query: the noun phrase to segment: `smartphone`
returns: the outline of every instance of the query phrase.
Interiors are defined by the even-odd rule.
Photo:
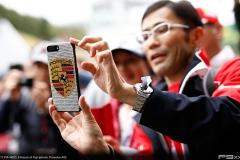
[[[79,96],[81,95],[79,83],[78,71],[77,67],[76,58],[75,45],[69,42],[64,42],[60,43],[47,45],[47,49],[48,61],[48,65],[50,80],[53,103],[56,107],[57,111],[73,112],[81,111],[81,109],[79,105],[78,104]]]

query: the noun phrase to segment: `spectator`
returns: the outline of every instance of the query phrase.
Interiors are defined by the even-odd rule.
[[[199,15],[204,26],[204,38],[201,45],[205,50],[210,60],[210,66],[215,68],[219,68],[220,67],[227,61],[234,58],[235,56],[235,54],[232,48],[228,45],[222,46],[222,41],[224,29],[222,25],[220,23],[216,14],[207,10],[205,10],[201,8],[196,8],[197,11]]]

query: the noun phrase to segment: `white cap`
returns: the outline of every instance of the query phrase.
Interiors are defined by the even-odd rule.
[[[52,44],[52,42],[48,41],[42,41],[38,43],[33,49],[31,53],[31,58],[34,64],[36,62],[41,62],[47,64],[48,64],[47,51],[46,49],[48,45]]]
[[[141,45],[137,40],[135,35],[133,34],[125,34],[119,37],[117,37],[112,41],[116,42],[110,46],[112,53],[114,53],[114,51],[119,50],[124,50],[134,54],[142,58],[146,58],[145,57],[142,47],[142,43]]]

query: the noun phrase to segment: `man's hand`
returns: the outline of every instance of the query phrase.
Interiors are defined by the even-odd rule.
[[[4,84],[3,82],[4,91],[8,93],[9,95],[9,100],[14,101],[20,100],[19,99],[21,95],[21,90],[19,85],[20,79],[23,75],[22,71],[21,71],[14,69],[12,70],[8,73],[4,79]]]
[[[67,112],[57,112],[56,108],[53,104],[52,98],[49,98],[48,103],[50,104],[49,107],[49,112],[54,122],[57,126],[59,129],[64,140],[68,143],[74,148],[82,153],[86,156],[93,159],[97,158],[97,156],[102,155],[110,155],[110,151],[106,142],[104,141],[102,133],[100,128],[94,118],[87,103],[86,104],[84,96],[81,96],[79,100],[79,105],[81,106],[82,110],[81,112],[74,112],[75,116],[73,117]]]
[[[128,104],[133,106],[137,98],[137,94],[134,90],[132,86],[132,85],[127,84],[121,76],[115,64],[113,59],[111,50],[110,50],[107,42],[105,41],[100,37],[94,37],[86,36],[80,41],[74,38],[70,38],[70,42],[82,48],[83,49],[87,50],[91,57],[93,57],[97,63],[96,66],[92,63],[86,61],[81,63],[81,67],[85,70],[90,72],[92,75],[95,82],[98,86],[101,89],[112,97],[119,100],[120,101]]]

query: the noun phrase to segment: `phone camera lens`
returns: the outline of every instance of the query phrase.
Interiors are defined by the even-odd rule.
[[[47,49],[48,52],[52,52],[57,51],[59,50],[59,46],[58,45],[54,45],[52,46],[48,46]]]
[[[58,46],[54,46],[55,51],[58,51],[59,49],[59,47]]]

